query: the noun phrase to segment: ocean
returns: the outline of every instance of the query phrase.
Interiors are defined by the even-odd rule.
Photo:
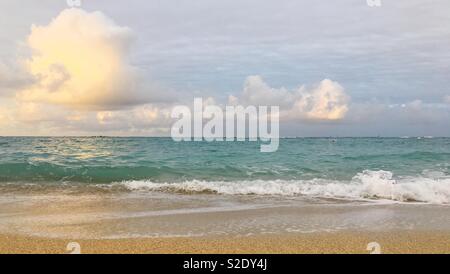
[[[301,197],[342,201],[346,200],[444,204],[450,203],[450,138],[281,138],[278,151],[271,153],[260,153],[258,142],[176,142],[169,138],[121,138],[99,137],[1,137],[0,142],[0,193],[23,192],[29,193],[55,191],[93,192],[97,191],[186,194],[235,195],[290,197]]]
[[[261,153],[259,142],[175,142],[170,138],[48,137],[2,137],[0,141],[0,234],[72,239],[109,239],[159,237],[244,236],[272,234],[283,235],[300,233],[356,231],[450,231],[449,209],[450,197],[450,138],[303,138],[281,139],[278,151],[271,153]]]

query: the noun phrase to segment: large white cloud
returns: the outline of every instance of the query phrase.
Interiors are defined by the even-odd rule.
[[[37,26],[33,25],[26,43],[32,52],[32,57],[25,61],[28,71],[35,79],[35,83],[17,94],[17,98],[22,101],[41,102],[68,106],[72,108],[97,109],[108,109],[141,103],[143,99],[139,94],[139,88],[138,69],[130,64],[128,55],[133,35],[129,28],[119,26],[99,11],[90,13],[80,9],[65,9],[46,26]]]
[[[340,120],[344,118],[348,111],[349,107],[348,105],[350,98],[339,83],[326,79],[322,81],[316,86],[310,89],[306,88],[305,86],[301,86],[297,89],[290,91],[285,88],[272,88],[263,80],[261,76],[248,76],[245,82],[242,94],[235,96],[229,96],[229,104],[257,105],[280,106],[281,119],[292,120]]]
[[[152,90],[152,94],[141,94],[149,91],[150,84],[155,85],[140,77],[139,69],[130,64],[129,57],[130,45],[133,39],[133,32],[128,28],[119,26],[99,11],[90,13],[80,9],[68,9],[63,11],[46,26],[33,26],[25,44],[31,51],[31,56],[23,61],[24,69],[20,70],[20,62],[15,66],[0,62],[0,92],[0,124],[2,128],[2,134],[13,135],[60,135],[111,134],[115,135],[140,134],[160,134],[168,131],[170,124],[170,106],[166,102],[173,100],[167,90],[163,90],[166,103],[157,100],[155,104],[149,102],[149,98],[160,100],[158,93]]]

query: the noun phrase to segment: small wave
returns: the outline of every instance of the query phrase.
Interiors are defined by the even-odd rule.
[[[71,182],[100,183],[108,183],[119,180],[138,180],[151,177],[156,177],[169,175],[182,175],[182,173],[170,167],[162,165],[156,166],[148,166],[138,165],[134,166],[118,165],[114,166],[110,165],[73,165],[65,163],[52,163],[46,162],[40,158],[34,157],[32,161],[15,163],[0,163],[0,183],[11,182],[21,182],[25,181],[30,182],[62,182],[66,181]]]
[[[365,199],[376,200],[388,200],[400,202],[420,202],[436,204],[450,204],[450,177],[431,178],[425,177],[405,177],[394,179],[392,172],[380,170],[376,171],[366,170],[354,176],[351,181],[337,181],[321,179],[303,180],[252,180],[230,181],[205,181],[195,180],[173,183],[160,183],[142,180],[134,181],[126,181],[114,184],[119,184],[129,190],[134,191],[159,191],[190,194],[203,193],[235,195],[269,195],[296,196],[300,195],[316,197],[357,200]]]

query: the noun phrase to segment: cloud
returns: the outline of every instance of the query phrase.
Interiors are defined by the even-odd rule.
[[[22,101],[49,103],[79,109],[113,109],[142,103],[145,98],[138,92],[140,83],[138,69],[130,64],[128,55],[133,36],[129,28],[118,26],[101,12],[94,12],[90,13],[80,9],[65,9],[46,26],[32,26],[31,33],[28,37],[27,44],[32,52],[32,57],[26,60],[26,67],[28,71],[35,79],[35,83],[29,87],[17,93],[17,98]]]
[[[421,100],[416,99],[408,102],[391,104],[374,101],[372,102],[359,102],[353,104],[345,121],[350,124],[363,124],[367,127],[377,124],[389,125],[395,128],[395,124],[405,127],[412,126],[428,126],[446,124],[450,118],[450,105],[443,103],[425,103]]]
[[[421,134],[431,128],[436,132],[429,135],[449,135],[450,98],[447,86],[449,53],[445,46],[450,38],[449,28],[443,28],[450,19],[446,7],[450,5],[447,0],[440,0],[432,4],[419,4],[423,8],[419,14],[416,9],[420,0],[394,2],[389,9],[375,11],[363,5],[352,5],[352,1],[329,9],[330,4],[320,4],[311,8],[327,13],[329,20],[321,20],[309,9],[292,8],[302,6],[302,1],[280,6],[276,0],[258,6],[250,0],[238,11],[225,1],[214,1],[207,16],[199,16],[203,11],[184,2],[180,21],[173,20],[173,0],[160,5],[134,5],[139,9],[123,9],[124,5],[94,5],[121,22],[133,27],[133,31],[114,22],[102,13],[74,9],[62,11],[54,20],[32,28],[25,45],[33,52],[24,62],[26,75],[21,72],[21,65],[0,61],[0,134],[66,135],[103,134],[133,135],[164,132],[172,123],[165,118],[173,99],[168,99],[167,90],[160,91],[165,103],[153,99],[160,89],[147,87],[149,75],[154,75],[175,89],[182,89],[183,93],[176,94],[176,100],[191,105],[193,96],[214,96],[219,104],[224,103],[222,91],[238,90],[244,77],[252,73],[264,75],[277,82],[290,87],[297,83],[298,75],[305,79],[323,79],[323,75],[340,81],[325,80],[313,86],[301,86],[297,88],[272,87],[259,76],[251,76],[246,79],[243,90],[229,97],[229,104],[279,105],[284,123],[292,135],[350,135]],[[40,22],[61,8],[56,4],[50,4],[43,10],[41,2],[28,9],[11,1],[3,7],[6,26],[1,33],[0,58],[15,57],[16,42],[26,37],[30,22]],[[134,34],[139,35],[139,44],[132,48],[139,67],[129,59]],[[411,22],[410,17],[430,18],[434,20],[418,20]],[[251,16],[243,9],[259,10]],[[364,18],[361,24],[351,24],[358,18]],[[275,7],[280,16],[271,16]],[[225,16],[234,20],[216,20]],[[145,71],[145,79],[141,78],[141,69]],[[19,11],[27,16],[16,16]],[[189,20],[190,24],[178,24]],[[288,24],[284,18],[292,19]],[[346,94],[351,91],[352,99]]]
[[[141,105],[126,109],[120,110],[90,111],[72,109],[61,106],[51,105],[29,102],[21,102],[10,100],[5,103],[0,100],[0,132],[4,135],[112,135],[127,136],[132,135],[143,136],[152,135],[167,135],[173,121],[170,114],[173,105],[165,104],[149,104]]]
[[[300,117],[304,114],[307,119],[318,120],[340,120],[344,118],[348,111],[349,107],[348,108],[349,97],[345,92],[341,85],[328,79],[323,80],[317,87],[310,91],[306,91],[303,89],[299,90],[300,98],[295,101],[293,109],[293,115]]]
[[[272,88],[263,80],[261,76],[249,76],[245,81],[242,94],[235,96],[231,95],[228,100],[230,104],[280,106],[280,118],[287,120],[334,121],[343,119],[349,110],[348,104],[351,98],[345,92],[343,87],[339,83],[326,79],[322,81],[316,86],[310,89],[306,88],[305,86],[301,86],[297,89],[290,91],[283,87],[279,88]]]
[[[29,58],[17,60],[12,64],[0,61],[0,122],[2,134],[11,135],[90,135],[94,134],[129,135],[161,134],[168,131],[170,124],[170,103],[176,100],[174,91],[159,87],[147,74],[144,80],[140,68],[133,66],[128,58],[133,40],[133,33],[129,28],[119,26],[100,12],[89,12],[79,9],[65,9],[47,25],[31,27],[31,32],[27,38],[26,45],[31,54]]]
[[[444,104],[429,104],[425,103],[421,100],[417,99],[400,105],[399,113],[397,118],[403,120],[403,124],[426,124],[433,124],[437,123],[441,120],[445,119],[449,117],[449,108]],[[390,107],[395,109],[395,107]]]
[[[128,130],[134,130],[147,129],[150,127],[163,127],[169,129],[171,124],[173,121],[170,115],[172,107],[170,106],[148,104],[132,108],[134,109],[119,111],[100,111],[96,113],[96,119],[99,125],[105,128],[111,127],[116,128],[120,128]]]

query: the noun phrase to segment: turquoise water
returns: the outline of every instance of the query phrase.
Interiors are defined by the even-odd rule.
[[[273,153],[259,153],[259,144],[254,142],[175,142],[168,138],[0,138],[0,182],[25,181],[51,181],[108,183],[117,181],[146,179],[163,182],[190,180],[283,179],[303,179],[324,178],[340,180],[350,179],[356,174],[364,170],[388,170],[397,175],[420,175],[424,170],[439,171],[445,174],[450,174],[450,139],[444,138],[429,139],[371,138],[343,138],[333,141],[327,138],[313,138],[281,139],[279,150]]]
[[[281,139],[278,151],[273,153],[259,153],[260,142],[175,142],[170,138],[140,138],[76,137],[52,138],[2,137],[0,141],[0,183],[5,184],[42,184],[49,183],[99,185],[115,185],[120,183],[128,189],[203,192],[231,194],[261,194],[308,195],[345,197],[350,196],[390,198],[396,200],[413,200],[444,203],[450,201],[450,138],[340,138],[336,139],[318,138]],[[384,193],[389,185],[400,185],[395,192]]]

